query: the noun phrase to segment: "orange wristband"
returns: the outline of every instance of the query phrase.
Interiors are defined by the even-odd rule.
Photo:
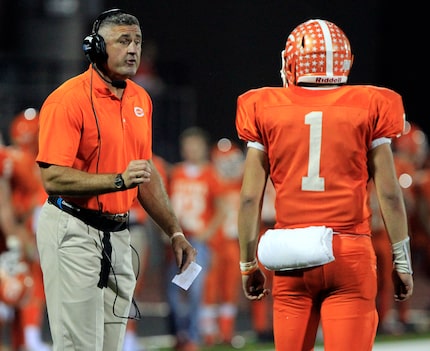
[[[255,272],[259,267],[258,268],[258,263],[256,258],[249,262],[240,262],[240,266],[241,274],[244,275],[249,275]]]
[[[241,275],[248,276],[246,275],[251,275],[253,273],[258,270],[259,266],[258,268],[258,265],[246,271],[241,271]]]

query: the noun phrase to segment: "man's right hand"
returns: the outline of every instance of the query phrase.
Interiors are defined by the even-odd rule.
[[[171,239],[171,243],[177,265],[179,269],[179,274],[186,270],[191,263],[196,260],[197,251],[189,242],[183,234],[181,235],[174,235]]]
[[[124,180],[125,185],[127,189],[132,188],[139,185],[139,184],[148,182],[151,180],[152,168],[150,162],[146,160],[131,160],[124,172],[122,172],[122,176]]]

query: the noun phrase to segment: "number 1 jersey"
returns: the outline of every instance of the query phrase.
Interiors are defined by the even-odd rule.
[[[285,88],[267,87],[251,90],[239,96],[237,103],[236,126],[239,138],[245,141],[261,144],[268,156],[270,164],[270,175],[276,190],[276,228],[291,228],[318,225],[325,225],[339,232],[357,234],[370,234],[370,213],[367,194],[367,183],[369,179],[367,160],[367,154],[380,140],[391,139],[400,136],[404,127],[404,109],[401,96],[392,90],[373,86],[346,85],[340,87],[325,89],[310,89],[293,86]]]

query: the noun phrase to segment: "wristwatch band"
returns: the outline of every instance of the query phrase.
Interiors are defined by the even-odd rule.
[[[123,178],[121,173],[118,173],[115,178],[114,184],[116,188],[122,190],[126,189],[126,186]]]

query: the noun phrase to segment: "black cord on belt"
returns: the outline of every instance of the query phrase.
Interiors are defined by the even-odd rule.
[[[112,268],[111,265],[111,260],[112,246],[110,240],[110,232],[103,232],[102,244],[103,246],[101,264],[100,278],[98,283],[98,287],[102,289],[103,287],[107,287],[110,270]],[[120,318],[124,318],[137,320],[141,320],[141,314],[138,306],[133,297],[132,300],[132,304],[134,307],[134,316],[120,316],[115,313],[115,305],[118,295],[116,294],[114,302],[112,307],[114,315]],[[117,285],[115,273],[113,270],[113,274],[115,278],[115,282]],[[139,257],[137,251],[135,251],[138,257]]]
[[[110,271],[111,266],[110,261],[111,263],[111,258],[112,248],[110,240],[110,232],[103,232],[103,240],[102,238],[103,247],[101,263],[100,279],[98,283],[98,287],[102,289],[103,287],[107,287],[108,279]]]

